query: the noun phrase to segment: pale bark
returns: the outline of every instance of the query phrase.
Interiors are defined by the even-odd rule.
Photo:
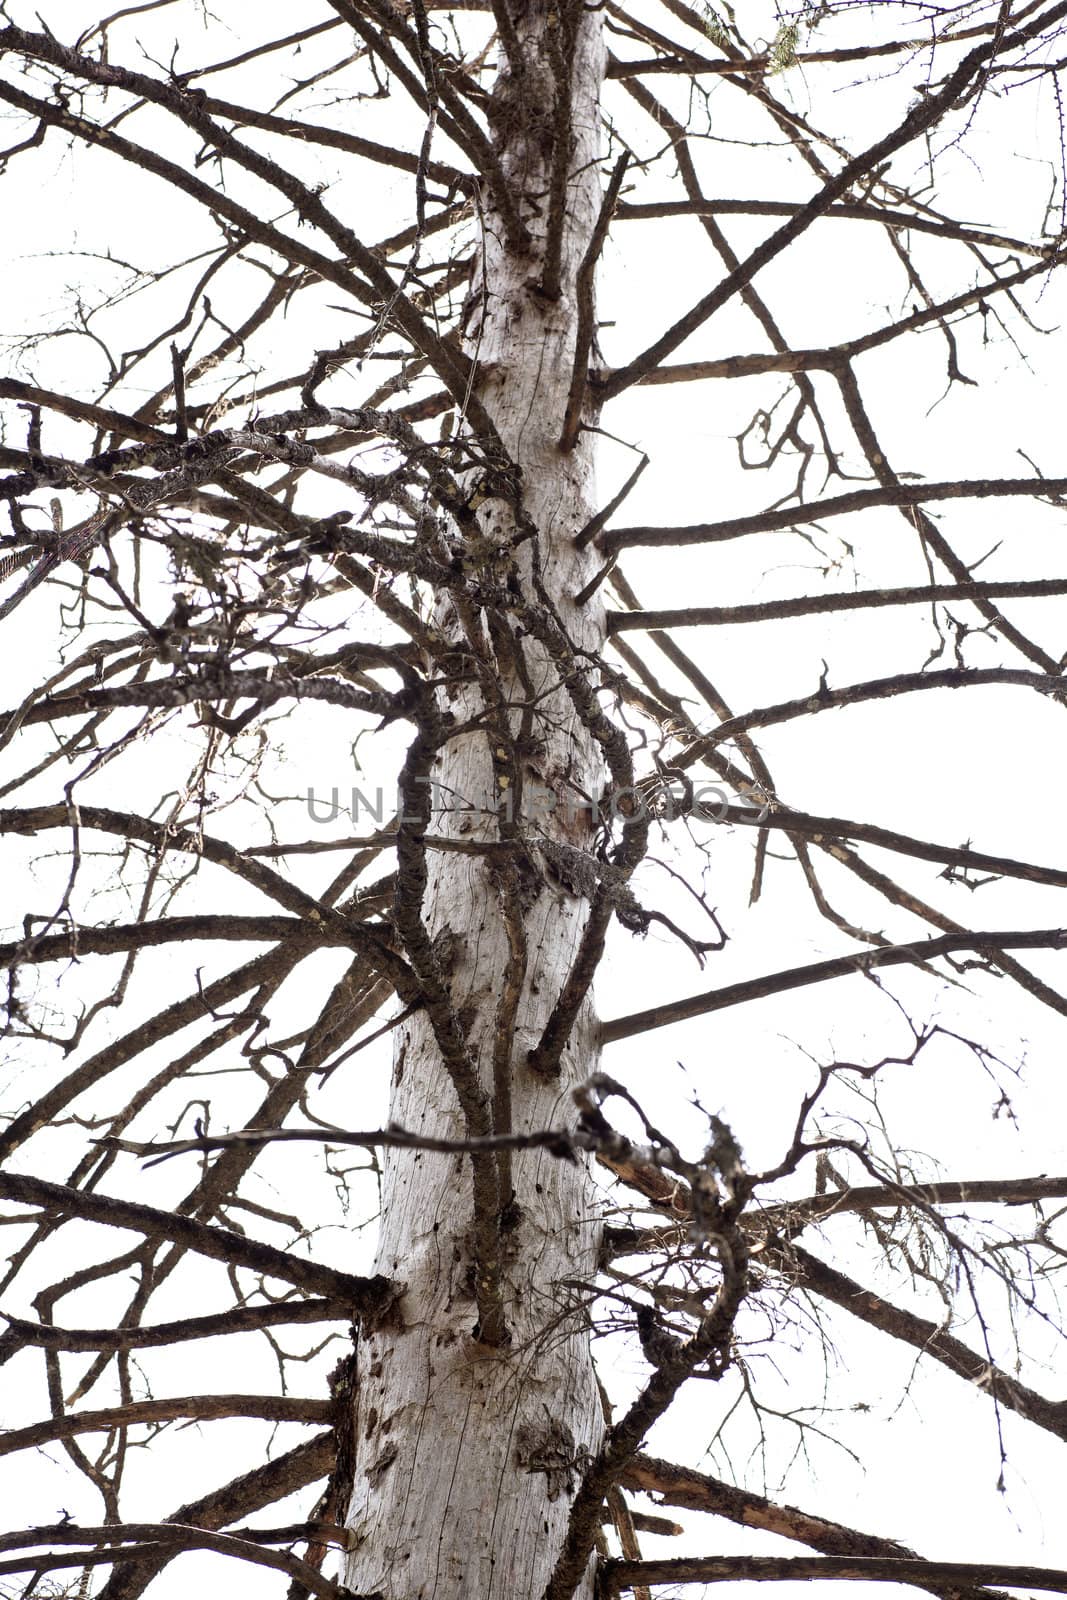
[[[352,1589],[405,1600],[540,1595],[556,1560],[581,1472],[601,1441],[603,1422],[586,1324],[575,1286],[595,1273],[599,1226],[587,1170],[538,1151],[515,1157],[502,1174],[500,1202],[516,1199],[499,1233],[507,1343],[492,1345],[480,1339],[473,1277],[471,1164],[467,1158],[393,1151],[386,1157],[378,1269],[406,1284],[398,1321],[360,1335],[354,1481],[348,1525],[358,1541],[345,1577]],[[534,241],[527,252],[510,248],[488,202],[484,222],[484,289],[476,282],[465,326],[468,352],[489,370],[477,393],[513,460],[523,469],[524,506],[538,530],[542,580],[574,642],[596,650],[604,640],[604,613],[596,601],[578,611],[570,601],[601,559],[571,542],[594,510],[590,435],[566,455],[557,446],[571,375],[576,319],[574,278],[592,232],[600,203],[598,89],[604,66],[600,14],[582,11],[575,57],[571,154],[559,299],[544,298],[533,286],[541,272],[549,179],[546,140],[530,112],[551,118],[555,89],[544,38],[555,14],[538,0],[517,27],[529,66],[524,105],[503,71],[497,97],[517,113],[497,123],[498,148]],[[527,1064],[574,960],[589,902],[545,883],[521,884],[520,938],[501,908],[502,889],[482,856],[433,851],[422,916],[431,937],[448,928],[454,936],[450,988],[498,1132],[507,1118],[494,1077],[494,1044],[509,1034],[510,1127],[519,1132],[574,1120],[569,1090],[596,1068],[596,1024],[590,1002],[583,1005],[557,1077],[537,1076]],[[600,755],[539,645],[523,638],[526,672],[538,698],[528,749],[527,782],[561,797],[598,793],[606,783]],[[426,1015],[418,1013],[398,1031],[390,1116],[405,1129],[462,1137],[466,1124]],[[499,835],[488,813],[442,814],[438,806],[450,792],[488,810],[500,793],[485,730],[451,739],[435,767],[434,831],[487,841]],[[588,844],[592,820],[564,807],[538,818],[536,794],[528,790],[518,819],[524,832]],[[479,513],[482,535],[508,535],[511,513],[503,500],[490,500]],[[499,683],[513,706],[530,696],[498,649]],[[475,687],[446,706],[460,720],[484,707],[483,693]],[[442,598],[435,623],[458,638],[463,621]],[[521,712],[508,712],[512,735],[521,732]],[[511,1011],[507,985],[522,980]],[[591,1568],[579,1594],[592,1595]]]

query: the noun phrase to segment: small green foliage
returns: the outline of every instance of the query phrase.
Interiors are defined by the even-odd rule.
[[[719,48],[725,48],[728,38],[727,32],[724,24],[717,12],[704,0],[705,30],[711,42]]]
[[[794,22],[782,22],[769,49],[769,70],[772,74],[782,72],[796,63],[796,50],[799,34],[799,26]]]

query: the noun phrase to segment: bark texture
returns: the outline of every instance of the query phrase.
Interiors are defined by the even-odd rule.
[[[553,1569],[581,1472],[599,1446],[603,1425],[587,1326],[575,1286],[595,1272],[599,1225],[585,1168],[538,1152],[484,1161],[480,1177],[467,1157],[393,1151],[386,1158],[378,1268],[407,1285],[396,1318],[361,1335],[356,1392],[354,1483],[348,1525],[358,1542],[345,1575],[353,1590],[407,1600],[539,1595]],[[605,638],[602,607],[570,603],[600,560],[572,543],[594,509],[590,435],[565,454],[558,446],[574,361],[576,276],[599,213],[599,94],[604,55],[599,13],[577,9],[558,296],[543,289],[560,84],[551,64],[561,17],[542,0],[515,20],[523,72],[502,61],[491,122],[501,162],[532,240],[516,245],[487,196],[480,224],[482,255],[464,326],[467,352],[480,363],[479,398],[522,476],[524,507],[538,534],[521,547],[522,589],[542,587],[574,642],[596,650]],[[459,1094],[426,1011],[398,1029],[390,1115],[403,1128],[441,1135],[530,1130],[574,1119],[569,1090],[596,1069],[596,1023],[588,1000],[581,1008],[557,1076],[535,1073],[528,1064],[573,962],[589,912],[588,899],[548,875],[499,867],[500,855],[430,851],[420,916],[444,974],[477,1081]],[[533,862],[538,836],[588,847],[594,822],[582,799],[605,788],[603,763],[544,647],[517,628],[504,632],[442,596],[434,623],[439,632],[496,665],[496,687],[483,676],[438,701],[460,726],[477,716],[479,727],[451,736],[428,771],[434,785],[429,831],[471,844],[497,841],[516,828],[530,841]],[[479,507],[471,557],[513,537],[515,515],[505,499],[489,496]],[[474,1219],[474,1193],[495,1195],[491,1229]],[[520,760],[504,763],[492,733],[503,725]],[[494,1271],[499,1278],[499,1318],[483,1327]],[[579,1593],[592,1594],[591,1570]]]

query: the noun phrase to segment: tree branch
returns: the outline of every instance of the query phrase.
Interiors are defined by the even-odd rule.
[[[398,1292],[395,1285],[381,1276],[370,1278],[357,1277],[222,1228],[139,1203],[47,1181],[30,1175],[0,1171],[0,1198],[44,1209],[64,1217],[78,1217],[108,1226],[133,1230],[151,1239],[167,1239],[197,1254],[232,1265],[245,1267],[350,1306],[354,1315],[378,1316],[392,1304]]]
[[[918,965],[944,955],[969,951],[993,956],[1002,949],[1067,949],[1067,929],[1044,930],[988,931],[946,935],[913,943],[878,947],[735,983],[604,1022],[601,1029],[601,1042],[605,1045],[671,1024],[796,988],[894,965]]]
[[[1067,1571],[1027,1566],[881,1558],[835,1557],[733,1557],[679,1558],[633,1562],[609,1559],[600,1569],[608,1596],[641,1584],[661,1584],[731,1582],[819,1581],[826,1580],[902,1583],[943,1592],[997,1584],[1015,1588],[1034,1588],[1055,1592],[1067,1592]]]

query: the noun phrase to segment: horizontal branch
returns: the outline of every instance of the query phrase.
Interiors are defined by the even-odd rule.
[[[1067,1177],[1040,1177],[862,1186],[786,1201],[763,1204],[747,1213],[742,1224],[756,1236],[772,1233],[779,1238],[794,1238],[806,1227],[843,1215],[915,1206],[923,1208],[953,1205],[997,1205],[1018,1206],[1067,1197]],[[603,1258],[613,1260],[625,1255],[654,1255],[685,1237],[685,1221],[645,1228],[608,1226],[604,1233]],[[669,1215],[688,1214],[690,1201],[684,1190],[670,1184],[661,1171],[632,1163],[628,1165],[601,1158],[601,1163]]]
[[[212,679],[173,678],[70,693],[40,701],[23,713],[0,712],[0,726],[16,714],[21,724],[47,722],[110,708],[176,708],[202,702],[250,698],[263,708],[287,700],[316,700],[390,720],[403,714],[407,703],[404,694],[360,690],[349,684],[327,678],[268,677],[266,672],[221,673]]]
[[[300,918],[273,916],[246,916],[204,914],[96,928],[76,927],[59,934],[21,940],[0,945],[0,968],[28,962],[34,965],[53,960],[72,959],[91,954],[110,954],[196,940],[221,941],[273,942],[294,940],[314,944],[340,945],[348,942],[341,934]]]
[[[229,1133],[168,1142],[143,1142],[106,1136],[97,1141],[104,1146],[141,1156],[149,1167],[176,1155],[225,1148],[252,1148],[277,1143],[305,1143],[391,1149],[410,1149],[453,1154],[477,1154],[511,1150],[518,1151],[544,1148],[566,1159],[573,1159],[576,1148],[597,1148],[599,1136],[579,1131],[573,1133],[565,1129],[551,1129],[520,1133],[449,1138],[409,1132],[396,1125],[385,1129],[356,1131],[328,1128],[243,1129]]]
[[[343,1300],[314,1299],[276,1304],[236,1306],[225,1312],[153,1325],[90,1329],[69,1329],[31,1321],[0,1312],[9,1325],[7,1333],[0,1337],[0,1360],[9,1341],[55,1351],[82,1352],[154,1348],[181,1342],[258,1330],[270,1327],[310,1324],[351,1319],[351,1306]]]
[[[203,1421],[243,1417],[279,1422],[328,1423],[332,1418],[334,1402],[329,1399],[266,1395],[208,1394],[183,1397],[150,1399],[92,1411],[70,1413],[21,1428],[0,1432],[0,1456],[86,1433],[111,1432],[116,1429],[187,1418]]]
[[[823,212],[821,219],[869,221],[895,230],[926,233],[988,248],[999,248],[1023,255],[1047,257],[1059,247],[1053,241],[1038,243],[944,219],[892,210],[871,204],[843,202],[832,205]],[[687,215],[696,216],[743,215],[792,217],[800,208],[799,203],[762,200],[700,199],[645,203],[620,203],[615,213],[618,220],[646,220]]]
[[[846,1581],[903,1583],[928,1589],[933,1583],[944,1587],[1001,1585],[1014,1588],[1032,1588],[1067,1593],[1067,1570],[989,1563],[940,1562],[917,1559],[832,1557],[762,1557],[732,1556],[634,1561],[610,1560],[599,1567],[607,1596],[640,1585],[690,1583],[842,1580]]]
[[[598,547],[608,554],[632,546],[683,546],[727,540],[758,532],[771,532],[819,522],[827,518],[875,507],[919,505],[934,501],[1024,496],[1039,497],[1067,494],[1067,478],[987,479],[893,484],[852,491],[820,501],[779,508],[719,522],[670,527],[630,527],[608,530],[598,539]]]
[[[972,952],[993,958],[1004,949],[1067,949],[1067,929],[1040,930],[963,932],[900,945],[890,945],[816,962],[727,985],[603,1022],[601,1029],[601,1044],[608,1044],[675,1023],[798,988],[883,967],[899,965],[919,965],[952,953]]]
[[[46,1543],[68,1545],[74,1544],[101,1545],[141,1542],[148,1538],[180,1540],[207,1530],[195,1525],[171,1521],[157,1523],[113,1523],[97,1526],[66,1522],[0,1534],[0,1552]],[[336,1524],[314,1520],[277,1527],[240,1527],[225,1536],[232,1541],[246,1541],[257,1545],[288,1544],[312,1534],[321,1541],[347,1546],[348,1530]]]
[[[1067,594],[1067,578],[1024,581],[979,582],[968,584],[935,584],[790,598],[730,607],[697,607],[607,612],[608,634],[637,629],[652,631],[682,627],[715,626],[762,622],[814,615],[913,604],[998,598],[1042,598]]]
[[[868,1185],[820,1194],[767,1206],[752,1215],[750,1220],[774,1229],[794,1230],[836,1215],[883,1209],[896,1210],[915,1202],[925,1206],[976,1204],[1025,1205],[1048,1199],[1067,1199],[1067,1177],[1042,1176],[1014,1179],[987,1179],[963,1181],[940,1181],[923,1184]]]
[[[352,1275],[214,1225],[208,1225],[171,1212],[95,1192],[81,1190],[29,1175],[0,1170],[0,1198],[69,1216],[139,1232],[149,1238],[164,1238],[196,1253],[235,1266],[241,1266],[347,1304],[354,1314],[376,1316],[392,1304],[397,1292],[395,1285],[380,1275],[368,1278]]]
[[[458,1138],[412,1133],[396,1125],[380,1130],[353,1131],[331,1128],[242,1129],[228,1134],[202,1135],[189,1139],[164,1142],[143,1142],[109,1136],[96,1140],[102,1147],[142,1156],[149,1167],[177,1155],[227,1148],[252,1148],[277,1143],[301,1143],[411,1150],[478,1156],[500,1152],[543,1149],[558,1159],[574,1161],[578,1151],[593,1151],[612,1165],[635,1160],[661,1166],[670,1165],[671,1147],[637,1147],[627,1137],[612,1130],[601,1116],[591,1122],[583,1117],[576,1128],[556,1127],[521,1133],[474,1135]],[[599,1074],[591,1081],[601,1090],[610,1080]]]

